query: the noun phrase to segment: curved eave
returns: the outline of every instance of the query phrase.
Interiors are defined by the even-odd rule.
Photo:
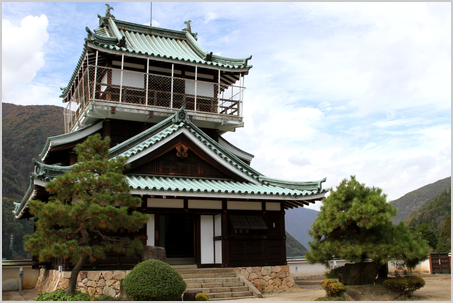
[[[72,132],[56,136],[50,137],[49,136],[47,140],[42,152],[39,155],[41,161],[44,161],[48,154],[51,149],[58,146],[74,142],[90,135],[101,129],[102,129],[103,121],[83,128]]]
[[[221,136],[219,136],[219,144],[232,153],[241,159],[243,159],[249,162],[254,158],[254,155],[244,151],[236,146],[232,144]]]
[[[26,193],[22,199],[21,202],[13,202],[15,206],[15,208],[12,212],[14,215],[15,219],[21,219],[25,210],[27,206],[27,202],[34,197],[35,193],[35,186],[32,178],[31,177],[29,187]]]
[[[286,188],[294,189],[299,190],[317,190],[318,192],[322,192],[322,183],[326,181],[326,178],[316,181],[294,181],[284,180],[266,177],[261,175],[260,180],[266,184],[278,186]]]

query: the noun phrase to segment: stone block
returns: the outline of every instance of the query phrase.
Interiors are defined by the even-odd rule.
[[[250,274],[248,279],[250,280],[248,281],[252,281],[259,278],[259,276],[255,273],[254,272]]]
[[[81,288],[78,290],[82,293],[87,293],[88,292],[87,288]]]
[[[245,268],[247,272],[252,273],[253,271],[252,267],[247,267]]]
[[[103,288],[101,287],[97,287],[96,290],[96,294],[98,295],[103,294]]]
[[[93,287],[89,287],[88,288],[87,287],[88,293],[90,296],[94,296],[96,289]]]
[[[111,286],[112,284],[116,282],[116,280],[110,279],[105,281],[106,286]]]
[[[286,272],[289,271],[289,266],[287,265],[283,266],[280,267],[283,269],[281,270]]]
[[[166,262],[166,253],[165,248],[156,246],[151,246],[147,245],[143,247],[142,260],[143,261],[150,259],[155,259],[159,260],[163,262]]]
[[[255,279],[254,282],[255,284],[266,287],[267,285],[268,287],[268,282],[263,279]]]
[[[87,284],[89,280],[87,279],[89,278],[84,278],[82,281],[83,284]]]
[[[242,269],[240,273],[247,279],[248,279],[250,274],[247,270],[243,269]]]
[[[77,288],[82,289],[80,288],[85,288],[88,287],[84,284],[80,282],[77,283]]]
[[[85,271],[81,271],[79,274],[82,280],[85,280],[83,279],[87,278],[87,272]]]
[[[272,267],[268,266],[265,266],[264,268],[263,266],[261,272],[262,276],[270,275],[272,271]]]
[[[115,289],[112,288],[108,286],[106,286],[105,288],[104,286],[103,293],[104,295],[108,295],[109,296],[114,297],[116,296],[116,292]]]
[[[277,286],[277,287],[282,285],[282,280],[278,278],[276,278],[272,281],[274,281],[274,285]]]
[[[277,275],[277,273],[276,272],[272,272],[270,277],[272,278],[270,279],[274,279]]]
[[[277,276],[278,278],[282,278],[282,279],[286,277],[286,272],[283,271],[283,270],[279,272],[278,271]]]
[[[295,285],[295,283],[294,279],[290,276],[288,277],[286,277],[282,282],[283,287],[285,285],[287,285],[289,288]]]
[[[96,271],[89,271],[87,274],[87,278],[92,281],[98,281],[100,277],[101,273],[102,272]]]
[[[111,280],[113,275],[113,272],[109,271],[104,271],[103,273],[102,271],[102,275],[104,279],[105,280]]]
[[[116,280],[123,280],[125,277],[126,276],[125,271],[114,271],[112,278]]]
[[[82,280],[80,273],[77,277],[77,282],[81,282]]]
[[[274,285],[274,280],[271,279],[268,281],[269,285]]]
[[[111,287],[117,290],[120,290],[120,281],[117,281],[111,285]]]
[[[281,271],[282,270],[281,266],[275,266],[273,267],[272,268],[272,272],[277,273]]]
[[[263,277],[263,280],[267,281],[266,282],[270,280],[272,278],[268,275],[267,275]]]
[[[62,279],[59,284],[58,288],[65,289],[67,289],[69,284],[69,279]]]
[[[100,279],[97,284],[99,288],[100,287],[104,287],[106,284],[104,279]]]
[[[280,290],[287,291],[291,289],[286,285],[283,285],[279,288],[282,289]]]
[[[261,267],[253,267],[252,270],[253,273],[257,273],[261,272]]]
[[[266,287],[265,287],[263,291],[267,293],[272,292],[274,290],[274,286],[270,285]]]
[[[90,280],[89,282],[88,280],[87,287],[93,287],[93,288],[97,287],[97,285],[96,281],[94,281]]]
[[[71,275],[71,272],[69,271],[63,271],[61,277],[64,278],[69,279]]]

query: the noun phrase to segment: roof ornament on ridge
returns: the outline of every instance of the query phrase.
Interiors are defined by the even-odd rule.
[[[187,122],[187,114],[184,109],[185,109],[185,106],[182,106],[180,110],[178,110],[174,116],[173,121],[175,123],[183,122]]]
[[[108,4],[104,4],[107,6],[105,16],[107,18],[111,17],[111,18],[115,19],[115,16],[110,13],[110,10],[114,10],[115,9]]]
[[[197,39],[197,34],[199,33],[192,33],[191,28],[190,22],[191,23],[192,21],[190,20],[188,20],[184,22],[186,24],[186,28],[182,29],[182,31],[187,32],[192,35],[195,39],[196,41]]]

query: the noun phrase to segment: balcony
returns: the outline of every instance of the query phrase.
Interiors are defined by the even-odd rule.
[[[222,127],[226,132],[242,125],[242,103],[245,87],[205,81],[124,70],[118,69],[89,65],[73,82],[71,89],[65,99],[67,103],[64,114],[65,133],[70,132],[89,124],[96,119],[112,118],[150,122],[158,122],[173,114],[183,106],[196,124],[201,122],[201,127]]]

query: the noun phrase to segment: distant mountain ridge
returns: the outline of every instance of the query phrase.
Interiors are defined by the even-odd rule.
[[[408,193],[396,200],[390,202],[397,210],[396,216],[392,219],[394,224],[398,224],[400,222],[405,220],[409,217],[411,213],[417,210],[427,202],[427,201],[441,192],[451,185],[451,177],[448,177],[427,185],[426,185]]]
[[[306,208],[294,208],[286,211],[285,218],[285,223],[286,231],[294,237],[298,241],[309,251],[310,249],[308,243],[313,241],[312,237],[308,235],[308,231],[310,230],[313,223],[316,219],[319,213],[318,211]]]
[[[412,213],[410,215],[405,221],[406,225],[409,226],[415,227],[423,223],[427,223],[430,229],[434,231],[438,237],[439,236],[444,223],[446,218],[451,215],[451,186],[450,186],[430,199],[418,209]]]
[[[285,232],[286,238],[286,253],[287,257],[299,257],[304,256],[307,251],[307,249],[298,241],[287,232]]]

